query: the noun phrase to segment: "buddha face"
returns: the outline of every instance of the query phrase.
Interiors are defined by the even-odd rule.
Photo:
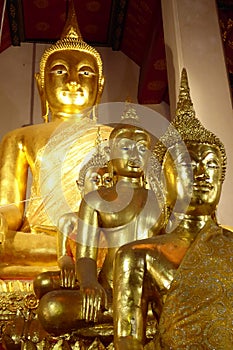
[[[150,136],[144,131],[139,129],[137,130],[132,129],[132,130],[129,129],[120,134],[113,139],[112,138],[111,153],[111,162],[113,169],[113,173],[121,176],[132,177],[141,177],[145,171],[145,167],[147,163],[149,155],[150,144]]]
[[[112,183],[112,180],[107,167],[101,167],[103,168],[95,167],[91,167],[87,172],[85,178],[84,190],[84,194],[86,194],[90,192],[98,189],[101,187],[107,187],[105,188],[111,187]]]
[[[48,102],[53,115],[59,115],[63,116],[73,114],[78,114],[87,108],[92,107],[96,102],[98,98],[98,82],[99,76],[97,63],[95,59],[91,54],[76,50],[65,50],[61,51],[58,51],[51,54],[48,59],[45,68],[45,96]]]
[[[78,181],[77,182],[78,187],[82,194],[82,197],[88,193],[92,191],[97,190],[101,187],[103,187],[107,188],[112,186],[112,178],[110,174],[109,173],[109,169],[106,167],[91,166],[88,170],[85,175],[84,184],[83,184]]]
[[[221,179],[222,172],[220,151],[216,147],[206,144],[199,144],[193,143],[188,145],[187,146],[188,154],[178,154],[176,160],[167,152],[164,162],[164,174],[166,181],[168,202],[173,206],[176,200],[181,202],[186,200],[189,195],[188,204],[186,211],[187,214],[196,215],[211,215],[215,210],[220,198],[222,184]]]

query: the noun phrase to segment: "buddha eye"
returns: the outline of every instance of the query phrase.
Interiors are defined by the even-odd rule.
[[[197,168],[197,162],[193,160],[192,160],[190,164],[190,166],[191,166],[193,170]]]
[[[127,145],[123,146],[120,148],[124,151],[128,151],[130,149],[129,146],[125,146]]]
[[[104,181],[107,185],[111,183],[112,179],[111,181],[111,178],[108,176],[104,178]]]
[[[61,75],[66,73],[66,71],[64,70],[57,70],[56,73],[57,75]]]
[[[187,155],[182,153],[177,157],[176,161],[176,165],[179,169],[179,167],[188,168],[190,169],[195,168],[196,164],[196,162],[194,160],[190,159],[191,158]]]
[[[61,65],[56,65],[51,69],[50,73],[57,75],[63,75],[67,73],[67,70],[65,66]]]
[[[87,77],[91,77],[96,76],[96,73],[92,72],[88,70],[83,70],[85,71],[80,71],[77,73],[81,76]]]
[[[206,165],[209,169],[219,169],[220,166],[219,165],[216,161],[212,160],[211,160],[207,162]]]
[[[143,153],[147,151],[147,147],[143,144],[140,144],[140,142],[137,146],[139,152]]]
[[[193,162],[183,160],[183,161],[178,162],[178,166],[184,167],[190,169],[195,169],[196,165],[196,162],[192,161]]]
[[[130,145],[127,143],[122,142],[122,143],[119,144],[119,149],[123,150],[124,151],[128,151],[130,149]]]
[[[90,181],[96,184],[100,183],[99,182],[99,178],[96,174],[95,176],[91,177]]]
[[[81,75],[89,76],[90,74],[91,73],[87,71],[84,71],[79,73]]]
[[[113,144],[115,145],[113,145],[115,149],[120,151],[125,152],[129,151],[132,147],[132,141],[127,138],[121,138],[123,139],[119,139]]]

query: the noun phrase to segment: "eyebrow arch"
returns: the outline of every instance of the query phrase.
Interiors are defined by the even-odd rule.
[[[54,59],[56,60],[53,60],[50,64],[50,66],[62,65],[66,65],[66,62],[60,59],[58,60]]]

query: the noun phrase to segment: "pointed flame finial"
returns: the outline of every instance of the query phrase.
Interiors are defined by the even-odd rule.
[[[132,121],[136,122],[139,121],[139,116],[137,114],[136,110],[133,105],[130,97],[127,97],[126,101],[125,102],[125,108],[123,113],[121,117],[121,120],[124,121],[132,122]]]
[[[192,100],[191,102],[190,91],[188,81],[187,72],[185,68],[183,68],[182,71],[181,75],[181,79],[179,95],[176,112],[176,116],[181,115],[188,115],[191,117],[195,117],[195,112],[194,110]]]
[[[81,40],[83,40],[78,24],[77,18],[74,5],[74,1],[73,0],[69,0],[68,14],[64,29],[63,30],[61,37],[61,39],[67,37],[76,39]]]

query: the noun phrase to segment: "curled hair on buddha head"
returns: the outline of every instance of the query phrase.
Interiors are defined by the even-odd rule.
[[[79,28],[75,11],[73,0],[69,0],[69,10],[68,15],[64,29],[60,39],[54,44],[46,50],[42,56],[40,63],[40,68],[41,86],[44,87],[44,76],[45,68],[47,61],[51,54],[58,51],[69,50],[76,50],[88,53],[94,57],[97,63],[98,68],[99,72],[99,86],[101,86],[103,77],[103,65],[101,57],[99,53],[96,49],[84,42]]]
[[[162,165],[165,155],[168,149],[180,143],[191,144],[195,143],[200,144],[207,144],[216,147],[219,151],[221,155],[222,176],[221,180],[223,181],[225,177],[226,169],[226,153],[224,145],[216,135],[210,131],[206,129],[196,117],[192,102],[190,96],[190,92],[188,82],[187,73],[185,68],[183,68],[181,76],[181,80],[178,103],[177,104],[176,115],[164,135],[160,139],[154,148],[153,153],[157,160],[160,165]]]

